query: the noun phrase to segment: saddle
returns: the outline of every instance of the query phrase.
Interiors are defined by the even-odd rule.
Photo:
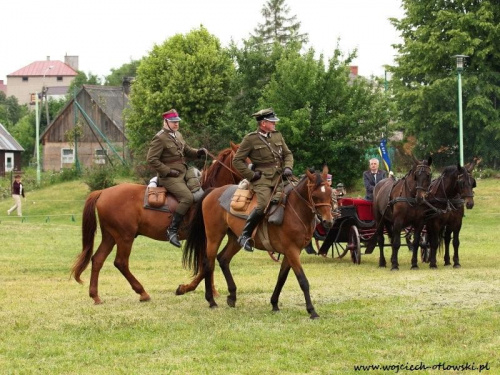
[[[144,209],[148,209],[152,210],[165,212],[170,213],[174,212],[177,206],[178,202],[176,198],[163,187],[152,187],[148,186],[145,191],[144,197],[143,204]]]

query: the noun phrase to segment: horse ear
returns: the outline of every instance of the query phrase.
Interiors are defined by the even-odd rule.
[[[329,169],[327,165],[325,163],[323,166],[322,173],[325,176],[325,178],[328,173]]]
[[[236,144],[231,141],[230,140],[230,145],[231,149],[235,152],[239,149],[239,144]]]
[[[428,166],[431,166],[432,162],[432,156],[429,156],[428,161]]]
[[[306,170],[306,174],[310,181],[311,179],[311,182],[314,178],[314,173],[315,175],[314,169],[310,168],[309,168],[307,169]]]

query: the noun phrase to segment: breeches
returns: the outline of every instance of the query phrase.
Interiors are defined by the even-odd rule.
[[[177,199],[179,203],[176,209],[176,212],[182,215],[186,215],[185,214],[194,202],[193,194],[191,192],[188,188],[184,180],[185,172],[179,176],[174,178],[175,177],[161,178],[159,183],[166,188],[168,192],[172,193]]]

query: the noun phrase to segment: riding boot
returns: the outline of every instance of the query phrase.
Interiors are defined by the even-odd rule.
[[[241,235],[238,239],[238,243],[247,251],[253,252],[252,239],[252,235],[253,231],[257,225],[261,220],[265,214],[261,210],[255,209],[250,213],[247,219],[246,223],[244,227]]]
[[[305,247],[306,248],[304,248],[307,254],[316,255],[317,255],[317,253],[314,249],[312,243],[312,241],[308,243]]]
[[[181,248],[181,244],[178,238],[178,234],[177,234],[179,226],[182,221],[184,215],[175,212],[173,216],[172,222],[167,230],[167,235],[169,239],[170,243],[177,247]]]

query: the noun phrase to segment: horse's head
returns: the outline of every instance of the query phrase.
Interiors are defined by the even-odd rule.
[[[331,228],[333,224],[332,205],[332,190],[327,181],[327,173],[317,173],[306,170],[308,194],[308,199],[312,209],[321,222],[323,226],[327,229]]]
[[[230,147],[223,150],[219,153],[210,166],[202,175],[202,188],[206,189],[210,187],[217,187],[229,184],[236,184],[241,181],[243,177],[232,165],[234,156],[240,145],[230,142]],[[247,164],[249,164],[251,160],[247,159]]]
[[[429,187],[431,182],[431,171],[432,157],[429,157],[428,160],[414,160],[414,164],[409,174],[412,178],[415,184],[414,188],[415,190],[415,197],[418,204],[420,204],[424,201]]]
[[[459,175],[457,181],[459,193],[461,198],[465,200],[465,204],[467,209],[472,209],[474,205],[474,194],[473,190],[476,186],[476,182],[471,173],[474,166],[474,164],[470,164],[465,167],[457,166]]]

